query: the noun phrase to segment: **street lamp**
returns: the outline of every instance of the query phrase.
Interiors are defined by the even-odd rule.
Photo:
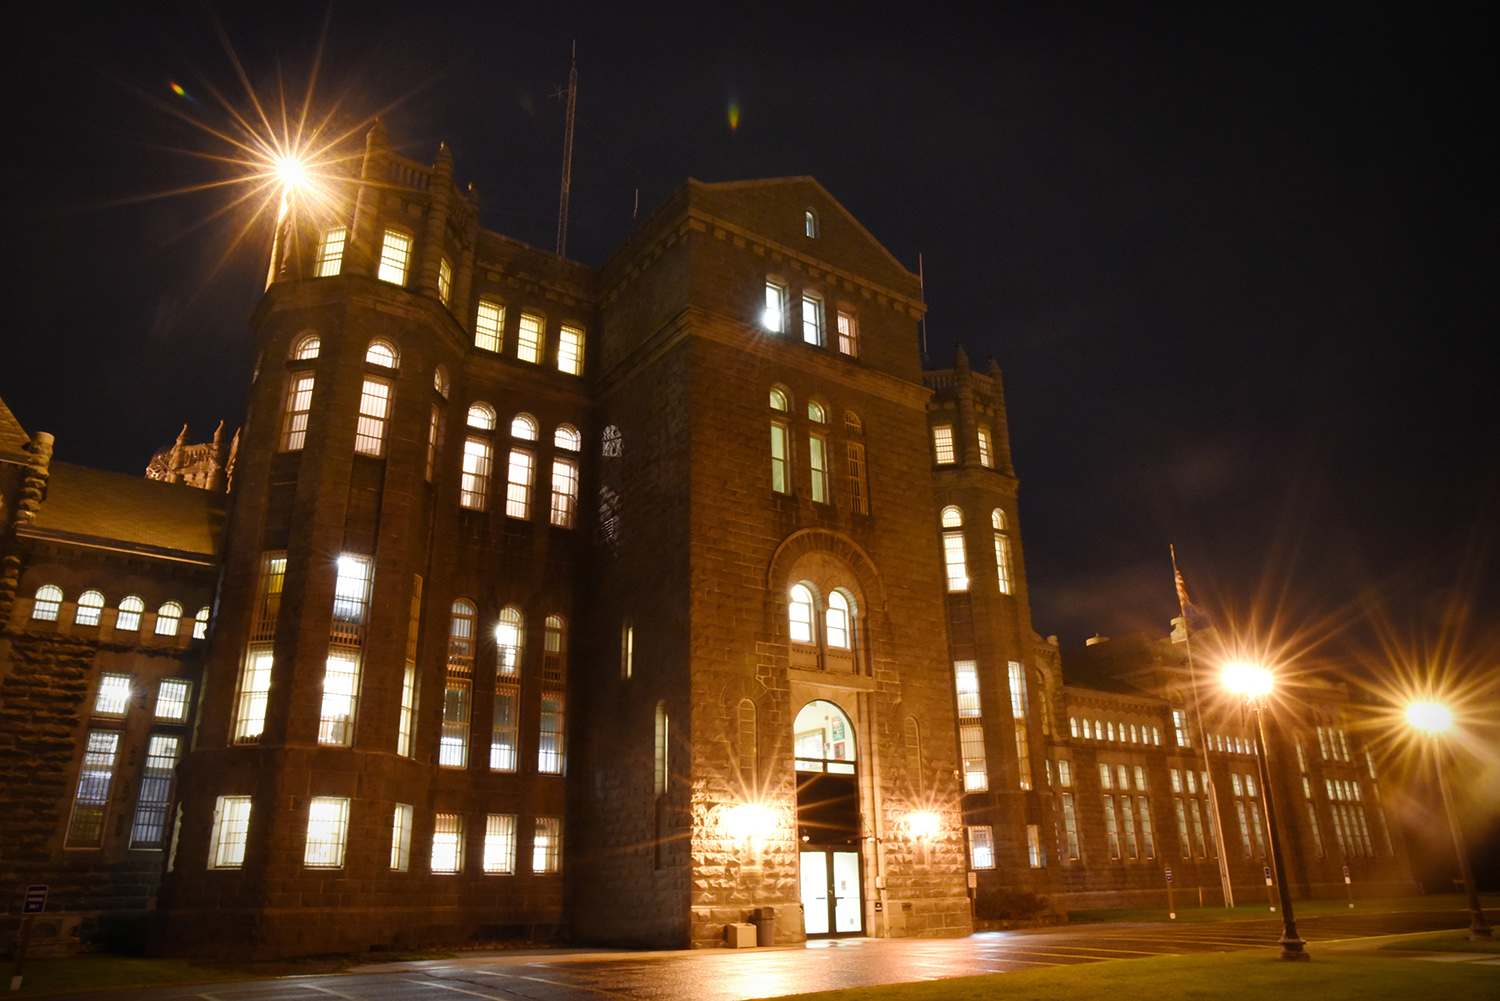
[[[1223,681],[1229,691],[1241,697],[1246,705],[1254,711],[1256,726],[1254,734],[1257,746],[1257,760],[1264,799],[1274,874],[1282,913],[1283,933],[1280,939],[1280,959],[1294,961],[1310,959],[1297,930],[1283,861],[1272,785],[1269,773],[1268,750],[1263,712],[1273,685],[1272,673],[1263,668],[1242,664],[1231,664],[1223,671]]]
[[[1443,758],[1443,743],[1438,739],[1452,729],[1452,713],[1443,705],[1431,702],[1414,702],[1407,707],[1406,717],[1410,725],[1424,732],[1431,742],[1434,764],[1442,797],[1453,838],[1461,875],[1465,886],[1471,915],[1470,940],[1487,940],[1493,938],[1493,932],[1483,915],[1462,834],[1447,781]]]

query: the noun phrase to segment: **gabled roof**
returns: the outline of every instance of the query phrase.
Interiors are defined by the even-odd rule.
[[[20,452],[29,441],[29,437],[4,401],[0,398],[0,452]]]
[[[224,494],[58,462],[52,462],[44,501],[35,520],[17,534],[164,557],[209,562],[217,557],[224,516]]]

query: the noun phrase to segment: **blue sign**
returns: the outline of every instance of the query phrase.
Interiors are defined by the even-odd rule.
[[[48,885],[30,885],[26,891],[23,903],[23,915],[38,914],[44,911],[49,889]]]

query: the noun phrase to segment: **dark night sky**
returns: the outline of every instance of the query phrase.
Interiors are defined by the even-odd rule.
[[[1103,11],[1058,4],[996,7],[982,17],[933,3],[882,16],[865,4],[827,15],[804,6],[686,19],[678,6],[342,3],[333,6],[315,107],[357,136],[378,111],[404,153],[430,162],[440,141],[452,146],[458,179],[479,187],[485,226],[549,248],[554,239],[567,57],[577,39],[580,76],[570,255],[598,265],[630,230],[636,189],[645,215],[684,181],[813,174],[911,270],[924,257],[932,360],[944,367],[961,341],[977,366],[992,354],[1005,370],[1035,627],[1072,645],[1093,634],[1165,629],[1175,607],[1167,548],[1174,541],[1191,589],[1220,622],[1239,621],[1273,596],[1289,625],[1351,621],[1342,638],[1371,639],[1373,617],[1413,644],[1466,608],[1458,639],[1472,669],[1495,677],[1500,431],[1483,344],[1497,334],[1492,62],[1483,34],[1456,13],[1310,5],[1271,14],[1218,4]],[[223,175],[188,152],[223,148],[169,111],[221,128],[246,97],[214,28],[218,23],[260,93],[303,93],[325,12],[318,4],[266,2],[233,12],[187,3],[57,3],[26,16],[5,68],[5,316],[0,391],[27,429],[54,432],[60,459],[135,472],[189,420],[198,438],[237,416],[248,374],[247,320],[263,278],[266,231],[232,246],[243,220],[222,191],[140,201],[140,197]],[[168,82],[180,81],[199,103],[173,97]]]

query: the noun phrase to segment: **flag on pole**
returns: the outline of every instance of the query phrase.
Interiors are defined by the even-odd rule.
[[[1174,567],[1174,575],[1177,594],[1181,608],[1184,614],[1191,602],[1187,592],[1184,580],[1180,572]]]

